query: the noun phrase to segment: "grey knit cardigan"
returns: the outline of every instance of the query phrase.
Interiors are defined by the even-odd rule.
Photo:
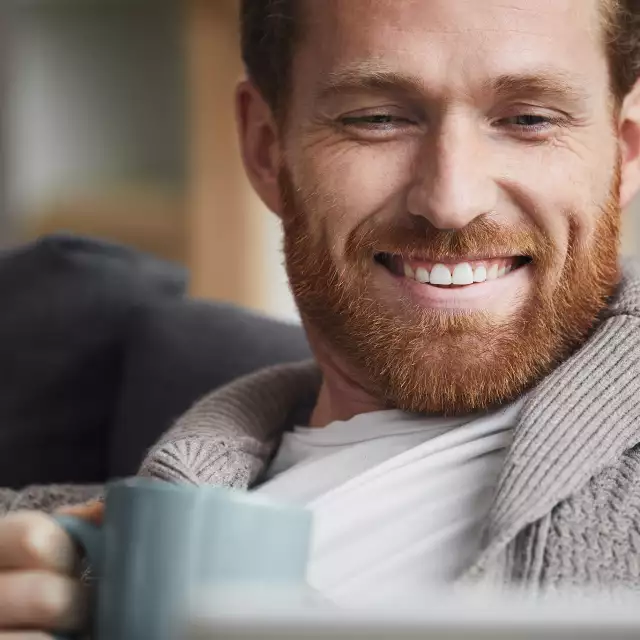
[[[485,527],[482,550],[460,580],[463,584],[481,583],[494,587],[520,585],[528,591],[558,587],[640,587],[640,264],[624,261],[620,287],[603,314],[600,324],[584,346],[527,394]],[[178,421],[149,452],[139,473],[169,481],[219,485],[246,489],[258,483],[278,445],[282,433],[302,406],[312,406],[320,384],[320,374],[314,362],[282,365],[254,373],[208,395]],[[100,487],[32,487],[18,493],[0,489],[0,509],[31,508],[52,509],[63,503],[83,501],[100,493]]]

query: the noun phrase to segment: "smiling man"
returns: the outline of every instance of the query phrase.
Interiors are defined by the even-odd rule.
[[[203,399],[150,452],[140,473],[168,480],[249,488],[275,498],[307,505],[315,514],[314,546],[308,581],[328,597],[344,604],[413,595],[422,587],[469,581],[531,589],[576,586],[639,586],[640,572],[640,267],[619,257],[621,213],[640,185],[640,0],[243,0],[241,14],[247,79],[237,89],[237,108],[241,146],[248,175],[261,198],[282,220],[286,269],[316,361],[261,371]],[[0,602],[19,602],[20,573],[11,550],[44,527],[42,515],[0,522],[0,564],[14,571],[0,577]],[[40,579],[61,590],[51,559],[69,540],[50,531],[57,542],[39,561]],[[43,626],[79,619],[68,581],[66,595]]]
[[[640,353],[640,270],[619,259],[621,212],[640,186],[640,3],[636,0],[247,0],[242,4],[243,50],[248,76],[236,94],[239,128],[246,170],[257,193],[282,220],[287,273],[317,362],[261,372],[205,399],[151,452],[142,472],[166,478],[232,484],[311,507],[317,525],[309,581],[326,595],[344,604],[412,594],[418,587],[473,579],[528,586],[637,585],[640,574],[637,540],[640,535]]]

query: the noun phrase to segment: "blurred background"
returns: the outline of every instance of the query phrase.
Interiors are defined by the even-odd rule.
[[[184,264],[192,270],[191,294],[234,302],[283,318],[297,318],[282,265],[279,224],[253,194],[243,174],[236,145],[232,98],[234,85],[243,73],[238,51],[237,0],[0,0],[0,246],[7,246],[62,229],[118,241]],[[624,252],[640,255],[640,201],[627,213],[624,234]]]
[[[58,230],[73,231],[122,242],[187,265],[191,270],[191,294],[232,301],[284,318],[296,318],[280,255],[279,223],[252,194],[243,174],[236,145],[232,98],[234,85],[242,75],[237,34],[237,0],[0,0],[0,246],[6,246]]]

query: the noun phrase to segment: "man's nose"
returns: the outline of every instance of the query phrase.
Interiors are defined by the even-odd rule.
[[[497,200],[497,185],[492,176],[491,160],[487,148],[489,142],[483,139],[483,133],[469,123],[450,123],[431,133],[426,140],[415,168],[416,175],[408,196],[408,210],[411,215],[423,217],[439,230],[461,229],[478,217],[495,211]]]

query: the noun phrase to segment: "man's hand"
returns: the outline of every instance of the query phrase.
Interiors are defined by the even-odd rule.
[[[34,640],[47,637],[45,632],[75,632],[85,627],[87,615],[87,594],[78,577],[79,559],[76,546],[51,517],[39,512],[17,512],[0,519],[0,640]],[[103,509],[101,504],[95,503],[90,505],[65,509],[60,512],[90,520],[97,523],[101,521]]]

